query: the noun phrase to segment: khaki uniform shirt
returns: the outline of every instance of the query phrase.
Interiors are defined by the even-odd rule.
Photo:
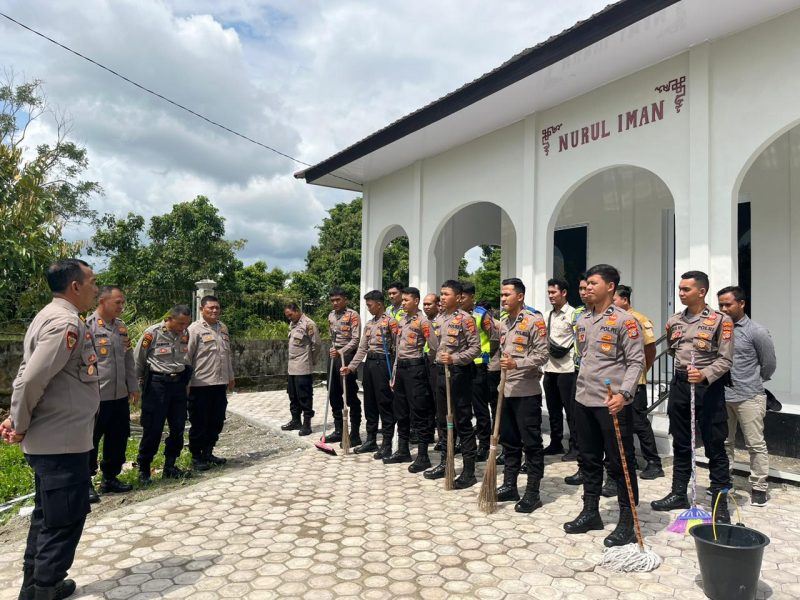
[[[642,332],[643,344],[645,346],[656,343],[657,339],[654,333],[654,328],[653,324],[648,317],[637,311],[631,308],[628,311],[639,323]],[[647,372],[644,369],[642,375],[639,381],[639,385],[645,385]]]
[[[318,357],[321,346],[321,340],[318,328],[312,319],[303,313],[296,323],[290,323],[288,337],[289,341],[288,356],[288,375],[307,375],[312,374],[314,365]]]
[[[168,330],[164,321],[148,327],[137,343],[134,353],[138,380],[144,379],[146,368],[155,373],[170,374],[183,372],[186,368],[189,338],[188,331],[178,336]]]
[[[96,354],[91,334],[87,330],[75,306],[61,298],[55,298],[37,314],[25,335],[23,359],[13,384],[10,415],[16,433],[25,434],[21,449],[28,454],[63,454],[87,452],[93,448],[92,437],[95,417],[100,401]]]
[[[384,313],[371,319],[365,324],[363,335],[360,340],[358,348],[356,353],[350,361],[347,366],[354,371],[366,356],[368,352],[373,353],[385,354],[384,347],[384,342],[387,349],[391,352],[393,341],[393,336],[396,331],[396,322],[388,314]]]
[[[401,360],[422,358],[424,354],[424,347],[430,335],[430,327],[427,318],[422,311],[419,311],[413,316],[403,312],[399,319],[395,319],[391,326],[393,330],[397,331],[395,338],[396,356],[397,360]]]
[[[338,313],[331,311],[328,316],[329,327],[329,331],[335,347],[343,356],[352,356],[358,347],[360,334],[360,317],[358,313],[350,308],[346,308],[342,313]]]
[[[553,343],[560,346],[572,348],[574,341],[574,331],[573,326],[575,309],[567,303],[558,310],[554,309],[548,312],[545,318],[546,323],[549,327],[549,336]],[[544,370],[545,372],[554,373],[571,373],[575,371],[575,366],[572,349],[560,358],[555,358],[550,355]]]
[[[476,325],[472,315],[458,308],[457,310],[449,314],[441,313],[437,316],[438,326],[438,336],[431,336],[428,343],[436,352],[436,362],[441,364],[440,357],[442,352],[448,352],[452,355],[453,365],[468,365],[481,355],[480,340]]]
[[[546,364],[549,356],[548,349],[546,324],[540,313],[535,313],[523,308],[513,321],[508,316],[502,320],[500,334],[500,348],[499,353],[506,354],[516,362],[517,368],[507,371],[504,392],[505,397],[523,397],[539,395],[542,393],[539,380],[541,373],[540,368]]]
[[[128,335],[128,330],[124,322],[118,319],[108,322],[101,318],[96,311],[85,322],[87,329],[93,337],[94,345],[97,351],[100,394],[101,402],[126,398],[131,394],[139,391],[138,383],[132,349]]]
[[[670,317],[666,325],[669,353],[675,360],[674,368],[685,370],[691,365],[693,352],[695,368],[701,371],[709,384],[720,378],[731,370],[733,355],[733,321],[727,316],[706,306],[702,312],[690,317],[687,309]]]
[[[201,317],[189,326],[187,330],[189,337],[187,359],[193,368],[190,385],[194,387],[200,387],[216,385],[226,385],[235,378],[232,359],[232,352],[229,331],[221,321],[212,326]]]
[[[644,347],[638,321],[629,313],[612,304],[604,313],[597,314],[593,311],[585,311],[578,320],[576,325],[577,343],[580,349],[581,365],[576,386],[576,401],[588,407],[603,407],[607,398],[607,390],[604,381],[610,378],[613,393],[628,392],[634,397],[644,366]]]
[[[488,371],[497,372],[501,371],[499,362],[501,357],[500,340],[500,331],[502,324],[502,320],[493,319],[493,327],[494,325],[493,333],[490,340],[491,346],[493,350],[488,367]]]

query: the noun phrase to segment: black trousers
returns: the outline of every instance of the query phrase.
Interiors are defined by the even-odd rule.
[[[492,430],[492,420],[489,399],[488,365],[484,364],[476,364],[474,374],[472,388],[472,406],[476,422],[475,430],[477,439],[482,446],[488,446]]]
[[[575,385],[575,373],[558,373],[544,372],[543,385],[549,418],[551,444],[562,444],[564,432],[562,412],[566,414],[567,422],[570,430],[569,443],[570,447],[576,447],[576,441],[573,414],[573,389]]]
[[[119,475],[125,462],[127,442],[130,435],[130,411],[128,397],[100,402],[100,406],[96,416],[93,434],[93,448],[90,452],[90,472],[93,477],[98,472],[98,449],[101,438],[103,439],[103,458],[100,464],[104,479],[113,479]]]
[[[491,412],[492,423],[494,424],[496,417],[498,394],[499,396],[499,389],[498,391],[501,376],[500,371],[487,371],[487,380],[489,388],[489,404]]]
[[[607,459],[608,476],[616,481],[619,490],[618,499],[620,506],[630,506],[629,499],[612,418],[606,407],[588,407],[576,402],[575,409],[575,421],[580,442],[579,448],[584,479],[584,494],[588,496],[600,496],[603,484],[603,470],[604,454]],[[638,483],[635,467],[635,454],[632,429],[633,409],[631,405],[627,405],[617,414],[632,488],[637,506],[639,500]]]
[[[393,395],[389,383],[389,373],[385,358],[369,358],[365,361],[363,375],[364,397],[364,410],[366,418],[366,431],[368,436],[373,438],[377,435],[379,418],[381,426],[382,435],[386,439],[393,437],[395,424]]]
[[[432,433],[437,431],[436,402],[437,377],[438,369],[429,353],[426,357],[426,361],[428,384],[428,391],[430,402],[429,427]]]
[[[300,420],[301,415],[310,419],[314,416],[313,403],[313,376],[309,374],[307,375],[289,375],[288,378],[287,390],[290,402],[290,412],[293,420]]]
[[[183,439],[187,414],[186,382],[184,377],[179,377],[169,380],[158,375],[153,375],[150,379],[142,398],[141,423],[143,430],[142,438],[140,443],[137,461],[139,465],[149,465],[158,450],[165,423],[169,424],[169,434],[166,440],[164,453],[165,457],[178,457],[182,451],[184,443]]]
[[[418,364],[406,365],[398,364],[395,381],[394,392],[394,415],[396,419],[399,439],[408,441],[411,427],[417,432],[420,442],[427,443],[431,441],[433,436],[431,425],[431,417],[433,410],[431,399],[428,393],[428,370],[423,358]]]
[[[24,557],[24,568],[34,568],[34,582],[41,586],[51,586],[64,579],[73,562],[77,546],[81,537],[86,517],[90,510],[88,492],[90,482],[89,463],[89,452],[71,454],[49,455],[24,455],[35,474],[35,502]]]
[[[723,446],[728,434],[727,417],[724,396],[724,384],[720,379],[710,385],[704,384],[695,384],[696,408],[696,424],[702,438],[706,457],[709,462],[709,472],[712,489],[720,489],[731,486],[728,457]],[[694,442],[691,438],[690,399],[690,385],[686,379],[685,373],[676,373],[672,380],[668,403],[669,431],[673,438],[674,461],[672,490],[679,493],[685,493],[691,477],[691,450]]]
[[[658,451],[651,423],[648,417],[647,408],[647,402],[646,385],[640,384],[637,388],[633,403],[633,428],[634,434],[638,437],[642,454],[647,462],[661,465],[661,460]]]
[[[191,426],[189,433],[189,448],[192,456],[199,458],[205,450],[213,449],[224,426],[227,404],[227,384],[204,386],[192,386],[188,400],[188,413]]]
[[[342,362],[341,354],[334,359],[329,358],[329,370],[331,366],[330,361],[332,360],[332,372],[329,390],[330,404],[333,416],[338,418],[342,418],[344,403],[344,390],[340,373]],[[356,372],[354,371],[345,377],[347,391],[349,414],[352,433],[358,432],[361,422],[362,415],[361,404],[357,394],[359,390]],[[352,359],[353,355],[349,355],[348,359]]]
[[[475,364],[460,366],[450,365],[451,398],[453,405],[455,433],[461,441],[462,455],[464,459],[475,459],[477,446],[472,421],[473,414],[472,407],[472,383]],[[447,440],[447,403],[445,370],[444,365],[437,365],[437,377],[436,408],[439,436],[439,440]]]
[[[505,474],[514,475],[519,473],[521,465],[523,451],[527,464],[527,472],[529,479],[542,480],[544,472],[544,458],[541,428],[542,416],[542,395],[538,394],[533,396],[504,398],[500,425],[501,429],[500,441],[504,449],[505,463]]]

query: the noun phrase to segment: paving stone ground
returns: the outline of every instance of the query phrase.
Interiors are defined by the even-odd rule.
[[[271,461],[152,499],[88,522],[71,574],[80,587],[75,597],[140,600],[161,598],[344,599],[382,600],[391,598],[442,599],[598,599],[703,598],[693,538],[663,531],[675,515],[651,512],[648,502],[666,493],[669,480],[642,481],[640,514],[647,544],[665,560],[654,573],[619,575],[594,566],[602,555],[602,538],[613,528],[617,513],[615,499],[602,499],[601,507],[607,531],[567,537],[561,526],[579,511],[580,490],[562,483],[575,466],[549,457],[542,486],[544,507],[530,515],[516,514],[510,504],[487,516],[477,509],[478,486],[468,490],[445,492],[441,481],[433,482],[407,472],[406,465],[385,466],[368,456],[328,456],[312,448],[313,435],[307,448],[279,461]],[[770,536],[772,543],[765,550],[759,598],[800,598],[800,489],[775,487],[767,508],[751,508],[747,494],[738,492],[744,522]],[[288,400],[282,391],[232,395],[229,410],[274,427],[288,419]],[[19,582],[22,545],[0,548],[0,599],[16,598]],[[323,407],[324,393],[318,390],[315,405]],[[320,431],[321,415],[317,413],[315,431]],[[703,492],[707,473],[701,469]]]

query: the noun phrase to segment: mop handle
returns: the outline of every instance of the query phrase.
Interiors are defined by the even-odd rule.
[[[446,389],[447,411],[447,418],[448,422],[447,425],[448,429],[453,429],[453,413],[452,409],[451,388],[451,375],[450,368],[449,364],[445,364],[445,379]]]
[[[616,414],[612,414],[612,418],[622,467],[635,528],[636,538],[641,552],[645,551],[635,500],[629,473],[626,456],[622,439],[618,418]],[[607,389],[608,400],[612,398],[613,394],[610,380],[606,378],[605,382]]]
[[[696,450],[695,446],[696,442],[696,391],[694,383],[690,383],[690,421],[691,449],[692,471],[691,483],[692,507],[696,507],[697,502],[696,499]],[[695,353],[693,349],[691,353],[690,364],[691,369],[695,367]]]
[[[496,450],[497,444],[499,440],[501,412],[504,400],[504,391],[507,375],[506,369],[501,369],[500,383],[498,389],[498,395],[495,420],[490,446],[490,450]]]

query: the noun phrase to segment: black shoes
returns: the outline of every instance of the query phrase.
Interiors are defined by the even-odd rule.
[[[537,509],[542,507],[542,504],[538,490],[534,492],[526,492],[521,500],[517,502],[514,508],[515,512],[522,513],[531,513]]]
[[[497,455],[496,460],[496,464],[499,465],[505,465],[505,454],[503,450],[501,449],[500,453]]]
[[[711,506],[715,522],[721,524],[730,524],[731,520],[727,503],[727,494],[716,490],[713,492]]]
[[[310,422],[311,424],[311,417],[304,417],[302,425],[299,429],[298,434],[300,436],[309,436],[312,432]]]
[[[512,483],[504,482],[501,486],[497,488],[496,493],[498,502],[519,501],[520,497],[516,481]]]
[[[608,475],[604,484],[601,491],[601,495],[604,497],[616,497],[618,494],[617,482]]]
[[[334,416],[334,432],[329,435],[325,435],[325,442],[331,444],[341,442],[342,438],[342,433],[343,421],[341,416],[339,417]]]
[[[88,493],[89,501],[90,504],[95,504],[100,502],[100,497],[94,486],[94,484],[90,481]]]
[[[211,466],[205,459],[204,455],[200,455],[192,458],[192,470],[197,471],[206,471],[210,470]]]
[[[289,422],[281,426],[281,430],[286,431],[298,430],[302,427],[300,420],[296,418],[292,418]]]
[[[398,450],[392,454],[387,458],[383,458],[384,464],[391,464],[408,463],[412,462],[409,446],[409,441],[407,440],[400,439],[398,443]]]
[[[489,456],[490,450],[488,445],[481,444],[477,449],[476,454],[476,462],[486,462]]]
[[[104,478],[99,489],[103,493],[125,493],[129,492],[134,488],[129,484],[124,483],[115,477],[107,479]]]
[[[691,507],[686,493],[678,493],[673,491],[663,498],[662,499],[651,502],[651,508],[655,511],[670,511],[676,509],[687,509]]]
[[[377,460],[386,459],[390,458],[392,454],[392,437],[383,436],[382,443],[380,447],[373,455],[373,459]]]
[[[572,462],[577,461],[578,457],[578,452],[577,448],[571,447],[569,451],[562,456],[561,459],[562,462]]]
[[[370,436],[369,433],[366,442],[363,444],[358,445],[358,447],[354,449],[354,453],[359,454],[374,452],[378,449],[375,436]],[[352,441],[352,435],[351,437],[351,443]]]
[[[569,485],[579,486],[584,484],[584,477],[581,469],[577,469],[579,470],[574,474],[564,478],[565,483]]]
[[[362,445],[362,440],[359,433],[356,428],[356,430],[351,430],[349,437],[350,443],[350,448],[355,448]]]
[[[639,478],[645,480],[651,480],[665,476],[664,472],[661,465],[657,463],[653,462],[648,462],[644,469],[643,469],[639,475]]]
[[[181,479],[190,477],[191,473],[176,466],[175,467],[176,457],[166,457],[163,471],[162,472],[162,479]]]
[[[76,589],[76,585],[74,581],[70,579],[65,579],[52,586],[40,586],[36,584],[32,584],[26,588],[24,588],[20,591],[19,600],[62,600],[72,595]]]
[[[752,490],[751,495],[751,506],[762,507],[767,505],[767,492],[758,490]]]
[[[439,439],[434,446],[433,451],[438,452],[444,452],[446,448],[445,447],[445,443],[440,439]]]
[[[583,500],[584,504],[581,512],[574,520],[564,524],[563,527],[566,533],[573,534],[585,533],[591,530],[602,530],[604,527],[599,511],[599,496],[590,496],[584,495]]]
[[[604,539],[604,545],[609,548],[617,546],[621,546],[636,542],[636,537],[631,507],[620,506],[620,512],[618,524],[611,534]]]
[[[544,449],[543,453],[545,456],[563,454],[564,450],[562,443],[551,443]]]
[[[151,469],[149,463],[139,463],[139,473],[138,478],[140,485],[145,486],[149,485],[151,482]]]
[[[467,459],[465,458],[462,472],[454,481],[454,489],[466,489],[478,483],[474,473],[475,463],[475,459]]]
[[[218,457],[213,454],[213,448],[209,448],[205,450],[204,458],[209,464],[213,466],[221,466],[227,464],[227,459],[223,457]]]
[[[418,445],[418,453],[416,458],[412,464],[408,468],[409,473],[417,473],[422,472],[430,468],[431,464],[428,453],[428,444],[420,442]]]
[[[446,467],[446,454],[443,452],[441,455],[441,460],[439,464],[434,468],[424,472],[423,475],[426,479],[434,480],[441,479],[445,477]]]

